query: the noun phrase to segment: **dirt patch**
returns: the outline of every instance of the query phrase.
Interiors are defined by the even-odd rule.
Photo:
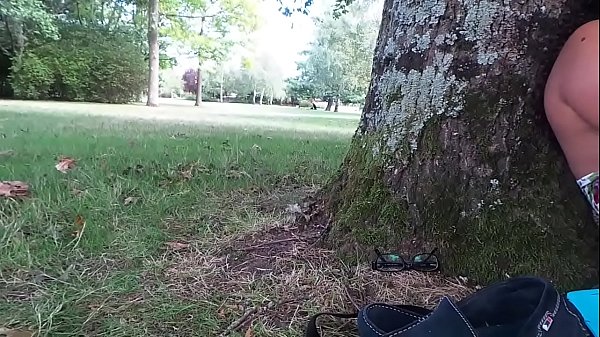
[[[368,303],[377,302],[403,303],[434,307],[443,295],[457,299],[471,293],[471,289],[458,280],[445,278],[438,274],[426,274],[415,272],[388,274],[373,271],[367,266],[347,266],[335,256],[333,251],[318,247],[315,243],[321,235],[321,228],[301,228],[288,224],[278,224],[235,237],[214,239],[211,245],[197,244],[184,251],[174,252],[169,265],[159,277],[168,285],[168,291],[174,296],[190,300],[207,301],[217,293],[225,295],[217,310],[218,316],[226,317],[234,325],[233,329],[242,332],[253,322],[260,325],[272,335],[283,335],[283,331],[301,331],[306,323],[309,316],[319,311],[352,312]],[[354,323],[345,321],[334,324],[328,336],[352,335]],[[227,331],[233,328],[224,326],[221,331]],[[243,316],[249,311],[253,312],[247,318]],[[325,321],[321,325],[332,326]],[[243,322],[236,321],[243,317]]]

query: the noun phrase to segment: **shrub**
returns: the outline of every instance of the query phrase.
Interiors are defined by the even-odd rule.
[[[187,69],[183,75],[182,78],[183,86],[183,90],[186,92],[196,94],[197,90],[198,73],[196,69]]]
[[[312,107],[312,104],[307,100],[302,100],[300,101],[299,102],[299,107],[304,108]]]
[[[61,39],[56,41],[51,40],[37,46],[32,46],[12,68],[12,85],[16,97],[28,99],[52,99],[109,103],[124,103],[137,100],[147,84],[147,66],[138,42],[134,41],[127,32],[107,31],[102,28],[93,28],[74,25],[65,25],[60,28]]]
[[[18,67],[13,66],[13,74],[12,85],[15,95],[15,96],[27,99],[39,99],[39,92],[48,92],[53,84],[52,76],[53,78],[52,71],[46,62],[33,53],[28,52],[22,56],[21,62],[18,65]]]

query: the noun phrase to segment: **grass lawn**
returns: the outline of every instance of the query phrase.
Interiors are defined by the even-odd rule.
[[[0,107],[0,180],[18,180],[30,183],[31,197],[22,200],[0,199],[0,329],[24,329],[41,336],[300,336],[308,315],[320,310],[349,310],[372,299],[420,298],[418,303],[433,301],[432,290],[441,291],[456,284],[440,285],[436,277],[407,273],[400,276],[376,275],[365,266],[346,267],[330,251],[313,245],[319,229],[301,229],[296,226],[294,205],[323,185],[339,167],[357,123],[331,126],[337,120],[310,116],[292,116],[292,121],[271,115],[229,116],[239,124],[183,119],[169,118],[159,122],[138,117],[116,118],[102,114],[68,112],[69,106],[54,113],[25,104]],[[64,174],[54,168],[60,156],[76,158],[76,167]],[[349,335],[337,326],[325,336]],[[122,106],[98,106],[117,115]]]

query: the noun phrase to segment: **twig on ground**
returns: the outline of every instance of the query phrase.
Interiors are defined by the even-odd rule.
[[[230,324],[219,336],[220,337],[224,337],[228,335],[231,332],[237,329],[241,326],[252,316],[258,311],[258,307],[254,307],[247,310],[246,311],[240,318]]]
[[[73,247],[72,246],[71,251],[75,250],[79,244],[85,230],[86,224],[86,223],[84,220],[82,224],[81,230],[78,231],[77,236],[75,239]],[[72,240],[71,242],[73,242]]]
[[[243,248],[239,250],[246,251],[253,250],[263,248],[263,247],[275,244],[287,242],[292,241],[301,240],[301,238],[297,237],[293,237],[291,238],[281,239],[268,242],[262,243],[258,245],[251,246]]]
[[[344,284],[344,289],[347,296],[350,301],[355,308],[356,310],[360,310],[361,307],[357,304],[353,297],[350,295],[349,288],[347,284]]]
[[[330,228],[325,228],[318,236],[314,237],[316,239],[307,247],[310,249],[311,249],[317,246],[324,241],[329,233]]]

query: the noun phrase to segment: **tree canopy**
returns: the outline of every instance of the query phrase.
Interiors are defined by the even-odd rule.
[[[226,95],[251,104],[296,99],[336,97],[343,102],[362,102],[368,85],[373,48],[379,17],[366,17],[365,10],[370,4],[352,4],[342,16],[335,9],[316,21],[317,35],[303,53],[304,60],[298,63],[299,76],[288,79],[273,49],[272,42],[260,44],[253,33],[262,26],[258,2],[250,0],[16,0],[0,2],[0,95],[29,99],[53,99],[120,103],[139,100],[144,95],[158,97],[160,91],[149,88],[165,87],[159,73],[176,65],[176,58],[167,52],[173,48],[181,55],[192,55],[197,61],[193,77],[188,70],[187,88],[179,88],[197,96],[197,104],[204,98],[222,100]],[[310,2],[304,2],[291,12],[306,12]],[[152,3],[157,5],[157,20],[151,20]],[[148,33],[155,30],[157,32],[152,40]],[[171,81],[170,92],[177,82]],[[97,85],[101,79],[106,85]]]
[[[347,14],[336,19],[331,15],[324,18],[315,20],[317,31],[315,39],[303,53],[305,60],[298,63],[299,76],[288,81],[288,90],[290,94],[300,99],[315,98],[338,98],[344,102],[358,103],[363,101],[366,94],[369,82],[374,47],[379,24],[379,19],[375,17],[369,17],[365,10],[366,4],[355,4],[349,9]]]

